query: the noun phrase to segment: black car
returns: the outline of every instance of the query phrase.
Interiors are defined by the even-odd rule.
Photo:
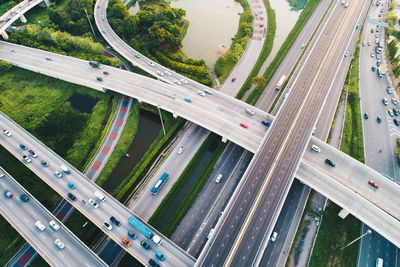
[[[400,113],[400,111],[397,109],[393,108],[393,112],[395,116],[398,116]]]
[[[76,196],[71,193],[68,193],[68,197],[73,201],[76,201],[77,197],[76,199]]]
[[[120,226],[120,222],[113,216],[111,218],[110,216],[110,221],[118,227]]]
[[[368,119],[368,113],[365,113],[364,116],[365,119]]]
[[[393,119],[393,121],[396,126],[400,126],[400,122],[396,119]]]
[[[373,67],[372,65],[371,69],[374,73],[376,69],[374,66]]]
[[[336,165],[334,162],[329,159],[327,159],[326,158],[325,163],[333,167],[337,166]]]
[[[147,250],[151,249],[150,245],[144,241],[141,241],[140,243],[142,247],[146,249]]]
[[[47,167],[49,166],[47,162],[43,160],[41,162],[42,166]]]
[[[24,144],[20,144],[19,146],[22,150],[26,150],[27,149],[25,145]]]
[[[20,195],[20,200],[24,202],[28,202],[29,201],[29,197],[25,194],[21,194],[23,195]]]
[[[107,71],[103,71],[103,74],[108,75],[110,73]]]
[[[378,116],[377,119],[377,123],[381,123],[382,121],[381,117]]]
[[[152,259],[151,259],[147,262],[151,265],[149,266],[155,267],[159,267],[160,266],[157,262]]]
[[[128,236],[134,240],[135,238],[136,240],[136,235],[131,231],[128,231]]]
[[[95,78],[99,81],[103,81],[103,79],[104,78],[100,77]]]

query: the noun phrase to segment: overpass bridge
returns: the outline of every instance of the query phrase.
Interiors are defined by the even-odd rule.
[[[56,266],[109,266],[101,259],[66,227],[50,212],[11,176],[2,169],[1,172],[6,175],[0,178],[0,184],[2,200],[0,202],[0,214],[14,227],[17,232],[29,242],[49,265]],[[48,225],[52,219],[61,227],[56,231]],[[55,244],[55,239],[60,239],[65,245],[64,249],[58,248]],[[35,224],[38,220],[46,227],[44,231],[39,231]],[[6,189],[14,195],[12,198],[7,198],[3,193]],[[29,201],[24,202],[19,199],[22,194],[29,196]]]

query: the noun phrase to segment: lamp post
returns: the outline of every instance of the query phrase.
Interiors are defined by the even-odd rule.
[[[372,233],[373,232],[369,229],[368,228],[367,232],[362,235],[349,243],[345,246],[339,249],[341,250],[341,251],[349,246],[360,239],[367,235]]]
[[[96,36],[90,20],[86,9],[84,9],[84,11],[86,14],[90,27],[94,36],[95,41],[96,40]]]
[[[164,135],[165,137],[166,134],[163,122],[162,115],[160,109],[160,105],[157,105],[157,107],[158,109],[161,122]]]

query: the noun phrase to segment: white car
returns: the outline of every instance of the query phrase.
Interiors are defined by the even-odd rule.
[[[113,229],[111,225],[107,222],[104,222],[103,225],[107,230],[111,231]]]
[[[223,175],[222,174],[218,174],[218,175],[215,181],[217,183],[219,183]]]
[[[167,71],[164,71],[164,74],[167,76],[171,76],[172,75],[171,72]]]
[[[188,81],[185,79],[181,79],[180,82],[182,82],[184,84],[188,84]]]
[[[60,226],[53,220],[52,219],[49,223],[50,226],[56,231],[58,231],[60,228]]]
[[[63,242],[62,243],[60,239],[56,239],[54,243],[55,243],[56,246],[60,249],[64,249],[65,247],[64,243]]]
[[[391,98],[392,103],[395,105],[397,105],[397,100],[395,98]]]
[[[165,74],[161,71],[157,71],[157,75],[162,76]]]
[[[89,199],[88,201],[92,206],[94,208],[98,208],[98,206],[99,206],[97,202],[96,203],[93,199]]]
[[[178,149],[178,154],[182,154],[184,146],[183,148],[183,146]]]
[[[174,80],[174,83],[178,85],[181,85],[181,82],[178,80]]]
[[[272,241],[270,242],[275,242],[278,235],[278,233],[277,232],[273,232],[273,233],[270,240]]]
[[[152,62],[150,61],[149,60],[147,64],[152,67],[154,67],[156,65]]]
[[[54,173],[55,176],[59,178],[63,177],[62,173],[57,171]]]
[[[36,226],[38,230],[43,231],[47,228],[39,221],[36,221],[35,223],[35,227]]]
[[[311,148],[312,150],[319,153],[321,150],[318,146],[314,145],[312,145]]]
[[[246,108],[246,113],[248,113],[250,115],[254,115],[254,111],[250,110],[252,109]]]
[[[203,97],[205,96],[205,93],[203,92],[204,91],[198,90],[197,94]]]
[[[12,136],[11,132],[10,132],[6,129],[4,129],[3,132],[3,134],[7,136],[7,137],[11,137]]]

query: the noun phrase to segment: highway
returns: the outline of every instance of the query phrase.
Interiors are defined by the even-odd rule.
[[[159,247],[127,223],[128,218],[135,215],[95,184],[88,179],[81,173],[66,162],[60,157],[2,113],[1,112],[0,121],[3,127],[12,133],[12,137],[1,135],[0,140],[0,144],[16,157],[22,160],[22,156],[28,153],[20,148],[18,144],[24,144],[37,153],[38,157],[25,165],[31,170],[51,187],[60,195],[67,199],[72,205],[94,223],[105,233],[128,252],[143,264],[147,264],[150,258],[155,258],[155,250],[159,251],[165,255],[166,259],[161,265],[194,266],[194,259],[172,243],[167,238],[162,237],[162,243]],[[94,208],[90,206],[88,199],[97,199],[94,195],[95,191],[99,191],[106,196],[106,201],[99,203],[99,208]],[[120,240],[127,235],[128,230],[132,231],[139,237],[135,240],[131,240],[133,246],[125,247]],[[103,226],[103,222],[107,222],[111,224],[110,219],[111,215],[121,222],[121,226],[117,227],[114,225],[113,229],[109,231]],[[65,165],[71,172],[70,176],[65,174],[63,178],[58,178],[54,175],[56,171],[61,171],[60,165]],[[147,250],[143,249],[139,243],[143,240],[147,241],[153,249]],[[76,196],[77,201],[71,201],[66,195],[71,192]],[[71,182],[77,187],[73,191],[68,187],[67,182]],[[150,226],[145,226],[158,236],[163,236]],[[49,167],[43,167],[39,160],[45,160],[49,165]]]
[[[260,251],[264,250],[263,244],[268,239],[291,182],[302,154],[310,136],[323,102],[328,92],[330,82],[344,54],[344,48],[355,27],[355,22],[364,2],[351,2],[349,8],[345,9],[337,2],[333,16],[329,18],[328,27],[324,28],[313,45],[305,63],[301,69],[288,98],[275,118],[269,133],[249,167],[242,182],[229,206],[224,213],[222,220],[216,228],[217,233],[212,243],[202,254],[199,259],[198,264],[203,266],[240,265],[257,265],[260,259]]]
[[[18,232],[21,236],[27,240],[46,261],[48,263],[53,266],[108,266],[102,260],[62,224],[56,217],[43,206],[26,190],[14,179],[2,169],[1,172],[6,174],[0,180],[1,197],[0,206],[0,213]],[[56,231],[49,226],[49,222],[53,220],[61,227]],[[41,232],[34,224],[39,220],[46,229]],[[54,243],[58,238],[65,246],[64,250],[59,248]],[[24,194],[30,199],[24,203],[19,197]],[[4,195],[6,190],[13,194],[12,198],[8,198]],[[0,138],[13,138],[3,136]]]
[[[199,96],[197,92],[160,82],[153,79],[112,67],[106,66],[101,70],[91,67],[87,61],[48,52],[5,42],[0,42],[0,59],[5,60],[14,65],[50,76],[99,90],[111,90],[137,99],[161,108],[178,116],[182,117],[214,132],[241,146],[250,151],[254,152],[259,146],[267,130],[261,121],[267,118],[267,113],[236,99],[216,91],[211,95]],[[254,115],[246,114],[246,107],[254,111]],[[248,127],[247,129],[239,125],[244,122]],[[110,73],[106,76],[101,72],[106,70]],[[103,81],[95,80],[99,76]],[[192,102],[188,102],[184,99],[189,98]],[[46,60],[47,56],[53,60]]]

